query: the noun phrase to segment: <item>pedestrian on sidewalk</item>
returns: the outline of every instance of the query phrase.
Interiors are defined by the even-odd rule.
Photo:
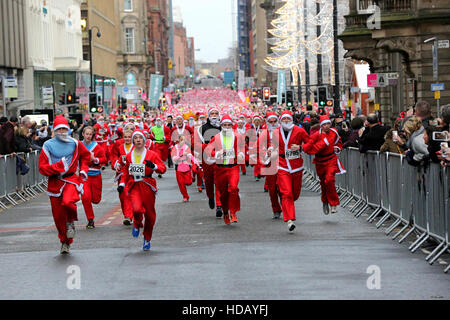
[[[83,192],[83,184],[88,178],[89,163],[95,158],[81,142],[72,138],[68,135],[69,129],[69,125],[66,119],[62,115],[58,115],[55,119],[53,127],[55,138],[45,142],[39,158],[39,172],[43,175],[48,177],[48,182],[47,193],[50,198],[52,213],[56,227],[58,231],[58,236],[62,244],[60,254],[68,254],[75,235],[75,230],[74,221],[78,221],[76,203],[80,200],[80,196]],[[79,167],[80,176],[76,174]]]
[[[93,141],[95,132],[94,127],[88,126],[83,129],[82,135],[83,137],[83,144],[94,157],[94,159],[89,162],[88,178],[85,182],[83,188],[84,191],[81,198],[88,223],[86,227],[88,229],[94,229],[95,227],[94,221],[95,217],[92,204],[100,204],[102,197],[102,180],[101,169],[108,161],[106,157],[105,151],[97,142]]]
[[[133,215],[134,219],[133,223],[132,236],[138,239],[141,227],[144,229],[143,234],[144,238],[143,247],[143,251],[149,251],[151,247],[151,241],[156,218],[155,202],[157,191],[157,184],[155,178],[152,177],[153,173],[162,174],[166,173],[166,166],[156,152],[149,150],[145,147],[146,141],[144,130],[138,129],[133,132],[132,137],[134,148],[126,157],[126,163],[122,170],[122,174],[118,190],[121,193],[127,190],[126,196],[130,198],[133,210]],[[142,222],[145,217],[145,223]]]
[[[186,143],[186,137],[183,135],[179,135],[178,139],[178,143],[173,146],[171,155],[172,155],[173,162],[175,165],[177,182],[181,193],[183,197],[183,202],[189,202],[189,195],[186,186],[189,186],[193,184],[192,174],[197,171],[197,164],[195,159],[192,154],[190,147]]]

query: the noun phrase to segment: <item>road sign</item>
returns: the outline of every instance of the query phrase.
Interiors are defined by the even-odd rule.
[[[387,79],[389,80],[394,79],[398,79],[399,77],[399,73],[387,73],[385,74]]]
[[[388,84],[388,82],[385,74],[377,74],[377,81],[378,85],[376,86],[381,87],[386,87]]]
[[[374,104],[374,110],[379,111],[380,109],[380,105],[378,104]]]
[[[370,87],[376,87],[378,86],[377,75],[376,73],[372,74],[368,74],[367,77],[367,86]]]
[[[450,48],[450,40],[438,40],[438,48],[441,49],[446,48]]]
[[[434,91],[434,97],[436,100],[440,99],[440,91]]]
[[[435,84],[431,84],[431,91],[443,91],[445,90],[445,86],[444,83],[437,83]]]
[[[124,88],[123,86],[123,91],[124,93],[128,93],[129,89],[126,85]]]

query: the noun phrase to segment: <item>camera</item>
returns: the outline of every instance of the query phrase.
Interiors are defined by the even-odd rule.
[[[446,133],[445,132],[441,132],[436,131],[432,133],[434,134],[433,135],[432,137],[434,141],[437,141],[444,142],[448,141],[448,138]]]

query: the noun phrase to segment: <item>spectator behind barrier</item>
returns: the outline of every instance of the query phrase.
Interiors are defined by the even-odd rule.
[[[18,153],[28,153],[32,151],[32,147],[30,137],[29,139],[30,133],[28,129],[24,124],[16,129],[15,142],[15,151]]]
[[[0,154],[2,155],[6,155],[15,153],[15,136],[14,129],[17,125],[18,121],[17,117],[11,117],[9,121],[0,127]]]
[[[361,117],[357,117],[352,120],[350,125],[351,129],[351,131],[347,140],[343,145],[343,148],[347,148],[351,147],[358,148],[358,142],[359,134],[360,130],[364,127],[364,121]]]
[[[346,120],[344,119],[342,114],[337,114],[334,118],[333,122],[333,126],[338,132],[341,138],[342,143],[344,143],[348,140],[350,133],[349,125],[348,124]]]
[[[421,121],[424,128],[428,127],[430,125],[437,125],[437,123],[433,123],[434,118],[432,116],[431,107],[429,103],[427,101],[421,100],[416,103],[415,108],[415,114]]]
[[[414,116],[406,120],[403,127],[404,130],[408,139],[405,146],[409,149],[406,154],[406,159],[410,165],[416,166],[425,164],[429,157],[428,148],[427,144],[425,143],[424,136],[425,130],[420,117]]]
[[[406,139],[404,139],[401,135],[400,125],[401,119],[399,118],[394,121],[394,128],[393,128],[388,131],[387,132],[385,136],[385,140],[384,144],[380,147],[380,152],[388,152],[392,153],[403,154],[405,150],[401,147],[405,144]]]
[[[382,126],[378,123],[378,118],[376,114],[369,114],[365,123],[365,130],[360,136],[358,140],[359,145],[359,149],[362,154],[370,150],[379,151],[381,147],[384,143],[384,137],[386,133],[389,129],[388,127]]]

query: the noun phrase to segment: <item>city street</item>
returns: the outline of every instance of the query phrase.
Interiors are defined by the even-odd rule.
[[[264,181],[255,182],[251,173],[241,177],[240,190],[242,205],[238,223],[228,226],[209,209],[205,193],[198,193],[194,186],[189,187],[191,202],[183,203],[176,184],[175,171],[171,168],[158,182],[159,191],[156,204],[157,218],[150,252],[142,252],[142,234],[138,240],[131,237],[131,227],[122,225],[122,216],[111,169],[107,168],[103,174],[103,199],[100,205],[95,206],[96,230],[86,230],[86,217],[79,201],[77,232],[69,255],[59,255],[60,246],[51,214],[48,196],[43,194],[35,199],[0,213],[0,299],[114,299],[187,299],[191,300],[230,299],[286,300],[297,299],[423,299],[439,300],[450,298],[450,278],[442,272],[441,259],[431,266],[425,261],[425,254],[420,250],[413,254],[407,250],[410,240],[400,244],[385,236],[383,231],[366,222],[365,218],[356,219],[348,211],[340,208],[338,214],[324,216],[319,194],[304,190],[296,203],[297,227],[291,235],[282,220],[272,220],[268,194],[263,192]],[[80,271],[80,287],[72,290],[68,283],[74,268]],[[369,289],[368,280],[373,274],[374,268],[379,270],[379,287]]]

